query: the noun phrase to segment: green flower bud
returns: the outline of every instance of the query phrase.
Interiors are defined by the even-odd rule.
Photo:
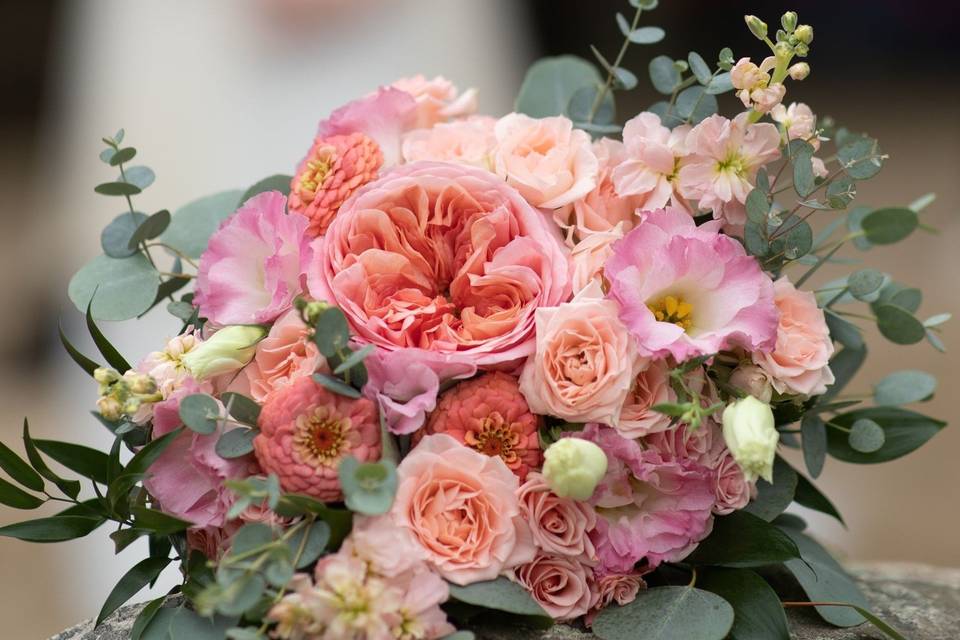
[[[267,329],[260,325],[232,325],[220,329],[213,336],[185,354],[182,358],[183,363],[195,379],[200,381],[239,370],[248,364],[255,354],[256,344],[266,336]]]
[[[113,369],[102,367],[95,369],[93,376],[97,382],[103,385],[108,385],[120,379],[119,373]]]
[[[747,481],[753,481],[760,477],[772,483],[773,479],[773,465],[779,437],[771,407],[751,395],[727,405],[722,415],[723,435],[728,448],[742,470]]]
[[[781,16],[781,24],[784,30],[788,32],[792,31],[796,28],[798,20],[798,16],[796,12],[788,11]]]
[[[797,44],[794,48],[795,54],[799,57],[806,57],[809,52],[809,46],[801,42]]]
[[[101,416],[107,420],[112,421],[117,421],[123,416],[123,406],[117,399],[111,396],[103,396],[98,399],[97,404],[98,410]]]
[[[543,476],[551,490],[560,497],[568,497],[578,500],[586,500],[590,498],[599,482],[607,471],[607,458],[602,449],[594,443],[580,438],[564,437],[552,444],[544,453]]]
[[[808,25],[801,25],[796,28],[795,35],[801,43],[808,45],[813,41],[814,35],[812,26]]]
[[[767,24],[754,15],[746,15],[744,18],[747,25],[753,35],[759,39],[762,40],[766,38],[768,31]]]

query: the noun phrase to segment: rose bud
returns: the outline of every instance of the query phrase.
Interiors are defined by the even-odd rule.
[[[772,408],[751,395],[727,405],[722,415],[723,435],[728,448],[743,471],[747,481],[752,482],[759,476],[772,483],[773,466],[779,435],[776,430]]]

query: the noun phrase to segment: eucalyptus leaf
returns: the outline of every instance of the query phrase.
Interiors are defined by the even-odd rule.
[[[746,212],[749,220],[759,225],[765,224],[770,210],[770,203],[765,192],[759,188],[755,188],[748,193],[745,203]]]
[[[707,93],[703,86],[692,86],[685,89],[678,94],[675,107],[678,115],[683,119],[695,124],[716,113],[718,109],[718,103],[715,96]]]
[[[543,58],[534,63],[528,70],[520,89],[515,106],[515,110],[535,118],[564,115],[574,93],[583,87],[600,85],[603,81],[595,66],[583,59],[575,56],[564,56]]]
[[[711,82],[713,75],[710,68],[702,57],[698,53],[690,51],[687,58],[690,69],[700,84],[707,85]]]
[[[884,274],[874,269],[862,269],[852,273],[848,278],[847,283],[848,289],[852,295],[858,299],[863,299],[878,291],[885,282],[885,278]]]
[[[907,208],[885,208],[875,210],[864,216],[859,224],[866,235],[866,239],[873,244],[893,244],[909,236],[919,225],[919,220],[916,212]]]
[[[946,423],[911,411],[893,407],[876,407],[856,410],[833,417],[831,422],[845,429],[852,429],[859,420],[870,420],[884,431],[884,441],[878,449],[868,452],[860,451],[851,446],[846,433],[838,429],[828,429],[828,448],[830,455],[842,461],[861,464],[872,464],[884,462],[899,458],[917,449],[943,429]]]
[[[742,511],[736,511],[731,514],[716,518],[712,533],[699,544],[695,551],[687,558],[686,563],[735,567],[750,567],[777,564],[799,556],[796,546],[775,527],[756,515]]]
[[[179,403],[179,417],[185,426],[202,435],[210,435],[216,431],[220,417],[220,405],[211,395],[199,393],[186,396]]]
[[[879,148],[876,140],[866,137],[861,137],[843,145],[838,149],[837,157],[840,164],[851,178],[858,180],[868,179],[876,175],[881,170],[884,158]]]
[[[661,55],[652,59],[649,64],[648,70],[651,81],[655,89],[659,92],[666,95],[672,94],[674,90],[681,82],[681,75],[679,71],[675,66],[673,60],[667,56]]]
[[[634,30],[628,34],[628,38],[632,43],[639,44],[654,44],[661,41],[665,36],[665,32],[662,28],[653,26],[645,26]]]
[[[253,441],[260,432],[256,429],[235,428],[224,432],[219,438],[215,446],[215,450],[218,455],[225,459],[231,459],[240,457],[252,453],[254,449]]]
[[[710,82],[706,88],[707,93],[714,95],[722,94],[732,90],[733,86],[730,71],[717,74]]]
[[[716,594],[728,602],[734,609],[734,623],[729,636],[729,640],[790,640],[790,634],[784,609],[776,592],[762,577],[750,570],[718,568],[705,572],[697,582],[701,588]]]
[[[226,392],[221,395],[221,401],[225,407],[229,407],[229,415],[239,422],[253,427],[257,426],[261,408],[253,399],[238,393],[232,392]]]
[[[895,406],[928,400],[935,392],[937,385],[937,379],[932,375],[923,371],[911,370],[902,370],[888,375],[876,384],[874,388],[874,400],[877,405],[884,405]]]
[[[230,216],[239,207],[242,191],[232,190],[197,199],[178,209],[173,213],[170,225],[160,237],[161,241],[175,248],[188,257],[199,258],[206,248],[209,238],[223,220]]]
[[[132,147],[125,147],[117,150],[111,157],[109,164],[112,166],[117,166],[123,163],[127,163],[136,156],[137,150]]]
[[[103,255],[99,256],[90,262],[74,275],[69,284],[68,291],[69,297],[79,311],[84,312],[91,303],[92,315],[99,320],[126,320],[136,317],[152,305],[159,287],[160,279],[157,271],[141,253],[124,259],[116,259]]]
[[[905,345],[919,342],[924,339],[926,331],[922,323],[907,310],[899,306],[891,304],[882,304],[873,309],[876,315],[877,325],[882,335],[892,342]]]
[[[865,344],[860,348],[846,346],[834,355],[829,362],[831,370],[835,378],[834,383],[828,387],[827,392],[822,396],[822,400],[830,400],[842,391],[862,366],[867,356],[867,349]]]
[[[590,114],[600,89],[598,86],[589,86],[576,90],[566,108],[566,113],[574,122],[590,122]],[[600,124],[609,124],[614,120],[615,114],[614,100],[611,92],[607,91],[593,118],[593,122]]]
[[[832,339],[847,347],[851,347],[858,350],[864,346],[864,340],[861,332],[859,328],[830,309],[825,309],[825,319]]]
[[[763,479],[759,479],[756,484],[757,495],[743,510],[767,521],[770,522],[783,513],[793,500],[797,484],[797,474],[790,466],[777,456],[774,467],[772,484]]]
[[[354,399],[358,399],[362,396],[358,390],[339,379],[325,374],[315,373],[312,377],[314,381],[328,390],[339,395]]]
[[[148,217],[144,214],[136,211],[122,213],[116,217],[102,230],[100,238],[102,251],[108,256],[112,258],[122,259],[133,255],[139,251],[138,247],[130,248],[130,239],[136,230]]]
[[[724,640],[734,624],[734,611],[730,604],[718,595],[704,590],[681,586],[661,586],[640,591],[631,603],[621,606],[610,606],[599,612],[592,625],[592,632],[603,640],[674,640],[680,638],[687,640]]]
[[[492,580],[477,582],[464,586],[449,584],[450,597],[460,602],[507,613],[550,620],[549,616],[543,609],[532,597],[529,592],[520,585],[511,581],[505,577],[501,576]]]
[[[826,193],[827,200],[831,207],[835,209],[845,209],[855,198],[857,193],[856,184],[853,180],[843,177],[835,180],[827,186]]]
[[[314,342],[323,356],[327,358],[337,356],[339,351],[346,348],[350,339],[350,330],[345,316],[339,308],[329,307],[322,312],[317,319],[315,329]]]
[[[135,249],[140,243],[157,237],[163,233],[169,225],[171,220],[171,215],[169,211],[165,210],[161,210],[149,217],[140,224],[130,238],[128,244],[128,249]]]
[[[826,427],[822,419],[814,413],[806,413],[801,422],[801,433],[804,461],[808,471],[813,478],[817,478],[822,471],[827,451],[827,438]]]
[[[386,513],[392,505],[397,485],[396,465],[388,461],[370,462],[361,462],[349,455],[340,464],[338,473],[346,504],[352,511],[372,516]]]
[[[798,195],[805,198],[816,190],[816,186],[814,176],[812,164],[812,155],[806,153],[796,155],[793,159],[793,168],[794,188]]]
[[[855,421],[850,428],[850,432],[848,436],[848,443],[855,450],[862,453],[871,453],[877,451],[883,446],[885,439],[885,434],[882,428],[874,421],[866,418],[862,418]]]
[[[292,557],[296,562],[296,568],[301,569],[305,568],[317,560],[327,547],[331,537],[331,530],[329,525],[321,520],[316,520],[298,530],[287,542]]]
[[[150,167],[138,165],[131,167],[125,169],[123,181],[136,186],[142,191],[152,185],[156,177],[154,172]]]
[[[101,183],[94,188],[95,192],[102,195],[113,196],[122,196],[127,197],[141,193],[141,189],[137,186],[128,182],[118,181],[113,182]]]
[[[286,197],[290,192],[293,176],[284,174],[274,174],[259,181],[247,189],[239,199],[239,203],[244,203],[254,196],[267,191],[278,191]]]

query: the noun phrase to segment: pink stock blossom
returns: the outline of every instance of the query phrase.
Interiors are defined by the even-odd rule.
[[[331,113],[329,118],[320,122],[316,138],[321,139],[339,135],[347,135],[359,132],[374,140],[383,155],[383,167],[390,167],[400,163],[400,147],[403,134],[416,127],[417,113],[417,104],[413,95],[395,88],[381,88],[374,93],[348,103]]]
[[[649,210],[663,208],[669,203],[685,209],[689,208],[678,192],[678,172],[686,154],[686,139],[691,127],[687,125],[680,125],[671,130],[662,124],[660,118],[656,114],[644,112],[627,121],[623,129],[624,151],[621,161],[613,168],[612,177],[616,191],[621,196],[635,196],[639,210]]]

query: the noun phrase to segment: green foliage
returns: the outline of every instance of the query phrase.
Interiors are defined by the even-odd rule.
[[[801,432],[804,462],[808,471],[813,478],[817,478],[822,471],[827,451],[827,436],[825,423],[819,416],[811,412],[804,415],[801,421]]]
[[[218,455],[225,459],[231,459],[241,457],[249,454],[253,452],[253,440],[260,433],[258,429],[235,428],[224,432],[219,438],[215,446],[215,450]]]
[[[237,616],[224,616],[204,617],[184,607],[162,607],[162,605],[152,612],[151,618],[142,631],[139,640],[223,640],[226,631],[237,623]]]
[[[312,377],[314,381],[332,392],[349,398],[356,399],[361,397],[360,392],[356,389],[337,378],[325,374],[315,373]]]
[[[36,439],[33,442],[37,449],[69,469],[85,477],[105,485],[108,483],[109,460],[108,455],[96,449],[72,443],[49,440]]]
[[[321,354],[327,358],[336,356],[347,347],[350,339],[349,325],[343,312],[338,308],[330,306],[319,314],[315,324],[315,333],[313,339]]]
[[[131,235],[128,241],[128,249],[133,250],[141,243],[159,236],[164,232],[171,222],[171,215],[169,211],[165,210],[161,210],[142,221]]]
[[[86,325],[89,333],[95,345],[108,364],[122,374],[131,368],[128,362],[110,342],[96,324],[92,315],[92,299],[90,304],[88,304],[85,315]]]
[[[868,350],[864,344],[861,348],[846,346],[834,355],[830,360],[830,367],[835,377],[835,381],[821,397],[825,400],[829,400],[835,397],[842,391],[864,363]]]
[[[197,199],[178,209],[174,212],[169,226],[160,237],[161,241],[172,246],[190,258],[198,258],[206,248],[210,236],[219,227],[220,223],[235,211],[240,203],[242,192],[238,190],[231,190]]]
[[[72,302],[82,313],[90,304],[93,317],[100,320],[127,320],[138,316],[152,305],[156,297],[160,281],[158,272],[142,253],[123,259],[116,259],[103,255],[96,257],[75,274],[69,284],[68,293]]]
[[[661,93],[667,95],[671,95],[680,84],[681,80],[681,74],[671,58],[664,55],[653,57],[648,66],[648,71],[651,82],[656,90]]]
[[[730,640],[791,640],[786,617],[778,595],[763,578],[752,571],[744,569],[710,569],[698,581],[700,587],[721,597],[734,608],[734,623],[729,636]]]
[[[58,330],[61,343],[73,361],[85,371],[88,375],[93,376],[94,372],[100,365],[81,353],[67,338],[63,330],[62,322],[58,319]]]
[[[901,241],[912,233],[920,223],[916,211],[906,208],[885,208],[872,211],[860,219],[860,225],[869,243],[880,245],[891,244]]]
[[[936,434],[945,426],[944,422],[907,410],[893,407],[876,407],[857,410],[836,416],[828,423],[842,428],[828,430],[828,449],[831,456],[847,462],[863,464],[874,464],[899,458],[917,449]],[[852,446],[847,437],[847,432],[841,429],[852,429],[855,422],[866,419],[877,424],[884,433],[884,441],[878,449],[868,452],[859,451]]]
[[[563,56],[543,58],[532,65],[528,70],[521,86],[515,105],[515,110],[535,118],[564,115],[573,95],[581,88],[602,85],[602,79],[594,65],[576,56],[567,55]]]
[[[894,406],[929,400],[933,395],[937,386],[937,379],[932,375],[923,371],[911,370],[904,370],[889,374],[877,383],[874,387],[874,402],[878,405]]]
[[[118,582],[108,596],[96,620],[97,626],[118,608],[143,588],[153,582],[170,562],[170,558],[147,558],[134,565]]]
[[[847,279],[847,286],[850,293],[858,299],[862,300],[879,291],[885,282],[885,275],[878,271],[873,269],[862,269],[852,273]]]
[[[526,589],[502,576],[493,580],[478,582],[464,586],[449,584],[450,598],[460,602],[511,614],[540,619],[544,622],[552,622],[548,615],[543,609],[532,597]]]
[[[880,150],[876,140],[868,137],[858,137],[849,142],[841,142],[842,138],[838,135],[837,145],[841,145],[837,152],[838,161],[848,176],[856,180],[868,179],[876,175],[881,170],[885,156]]]
[[[125,169],[123,177],[123,181],[137,187],[142,191],[154,183],[156,176],[151,168],[144,166],[134,166]]]
[[[744,510],[768,522],[772,521],[782,513],[794,499],[797,483],[797,473],[785,462],[777,456],[774,466],[772,484],[762,479],[757,480],[757,496],[746,506]]]
[[[701,542],[695,551],[687,558],[686,562],[701,565],[711,565],[733,567],[754,567],[781,563],[800,556],[795,544],[778,529],[761,518],[745,511],[736,511],[728,515],[716,518],[711,534]]]
[[[127,197],[141,193],[142,190],[136,185],[122,181],[115,181],[113,182],[101,183],[94,188],[95,192],[102,195],[111,196],[118,196]]]
[[[244,203],[254,196],[267,191],[278,191],[286,197],[289,193],[293,176],[284,174],[274,174],[259,181],[246,190],[239,199],[239,203]]]
[[[179,406],[179,417],[186,427],[202,435],[210,435],[216,431],[220,417],[220,407],[216,399],[209,395],[200,393],[187,396],[182,399]]]
[[[338,470],[339,478],[346,504],[352,511],[366,515],[379,515],[387,512],[392,505],[397,485],[396,466],[390,461],[368,462],[359,462],[355,457],[349,456],[342,460]]]
[[[0,477],[0,503],[18,509],[31,510],[40,507],[46,501],[24,491]]]
[[[612,606],[600,611],[593,624],[592,631],[603,640],[633,640],[640,638],[647,640],[664,640],[680,638],[687,640],[724,640],[734,624],[734,610],[729,603],[716,594],[687,586],[661,586],[640,591],[634,601],[624,606]]]
[[[65,515],[38,519],[16,523],[0,527],[0,536],[16,538],[24,541],[45,543],[66,541],[86,536],[102,524],[103,519],[93,517]]]
[[[132,212],[125,212],[117,216],[102,230],[100,239],[103,252],[109,257],[120,259],[130,257],[138,252],[136,245],[130,247],[130,241],[138,227],[147,219],[146,215],[140,212],[134,211]]]
[[[221,400],[228,410],[228,414],[238,422],[252,426],[257,426],[261,408],[253,399],[238,393],[232,392],[226,392],[221,395]]]
[[[882,428],[874,421],[866,418],[862,418],[855,421],[850,428],[848,439],[849,446],[860,453],[871,453],[877,451],[883,446],[885,439],[885,434]]]
[[[878,328],[883,336],[892,342],[905,345],[917,343],[924,339],[926,335],[926,330],[922,323],[908,310],[893,304],[882,304],[874,308]]]
[[[66,495],[72,499],[76,499],[79,494],[80,488],[80,484],[78,481],[65,479],[52,471],[46,464],[40,454],[29,432],[29,426],[26,417],[23,423],[23,438],[24,446],[28,461],[32,467],[39,475],[53,483]]]
[[[8,447],[4,443],[0,442],[0,469],[3,469],[11,478],[27,488],[36,491],[43,491],[44,487],[44,482],[40,475],[18,455]]]

